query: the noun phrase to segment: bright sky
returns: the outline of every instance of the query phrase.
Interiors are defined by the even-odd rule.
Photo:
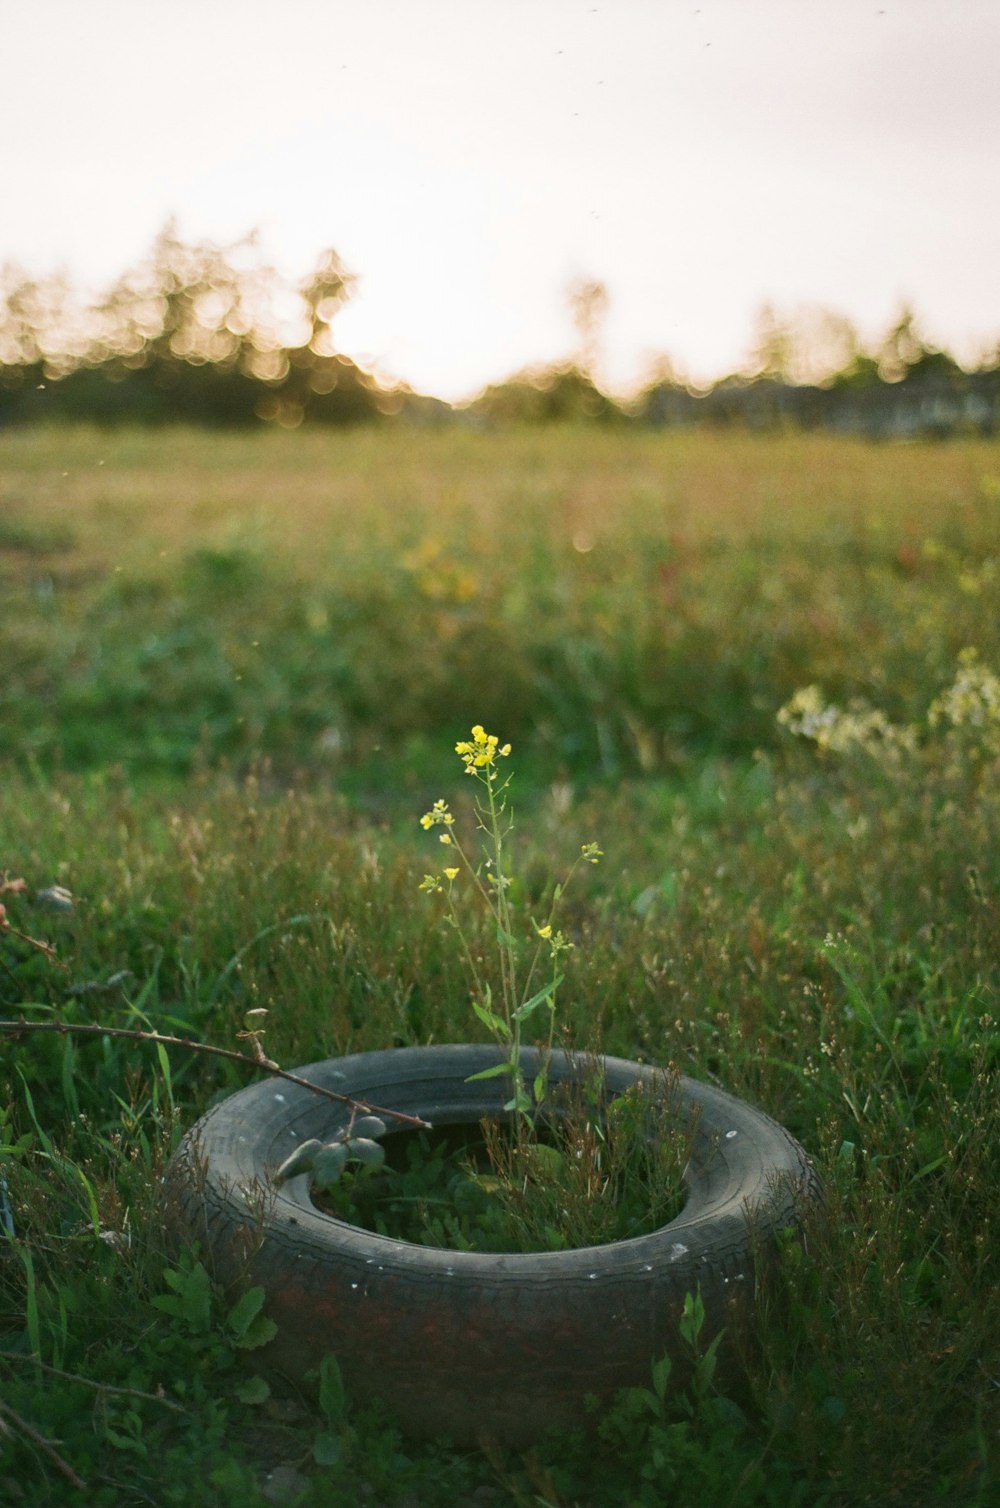
[[[459,398],[531,361],[568,356],[576,343],[565,292],[576,276],[603,279],[609,291],[602,374],[615,387],[636,383],[653,354],[666,351],[694,377],[718,376],[745,358],[758,305],[821,304],[851,316],[867,337],[884,330],[903,298],[914,302],[927,335],[971,360],[1000,338],[1000,3],[996,0],[0,0],[0,262],[14,259],[36,274],[64,267],[82,284],[99,288],[140,258],[171,213],[185,239],[233,240],[259,226],[264,251],[288,273],[305,275],[324,247],[334,246],[361,281],[334,328],[342,348],[425,391]]]

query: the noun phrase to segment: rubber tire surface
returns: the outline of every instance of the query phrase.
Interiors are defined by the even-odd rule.
[[[329,1140],[348,1121],[348,1108],[274,1078],[258,1082],[215,1106],[185,1137],[164,1179],[168,1227],[177,1241],[199,1241],[221,1283],[262,1283],[279,1334],[264,1355],[278,1369],[298,1378],[333,1351],[354,1396],[380,1396],[410,1432],[466,1444],[484,1438],[523,1447],[549,1428],[581,1424],[588,1393],[605,1399],[622,1386],[648,1386],[650,1362],[676,1348],[684,1295],[700,1289],[713,1328],[730,1323],[752,1291],[754,1257],[776,1230],[795,1224],[803,1204],[819,1198],[819,1185],[806,1154],[784,1129],[758,1110],[714,1087],[681,1077],[672,1093],[679,1114],[697,1117],[685,1207],[678,1217],[651,1235],[601,1246],[535,1254],[482,1254],[424,1247],[373,1234],[318,1212],[302,1176],[275,1187],[270,1175],[300,1140]],[[500,1060],[491,1046],[446,1045],[365,1053],[321,1062],[296,1070],[303,1078],[346,1095],[423,1117],[438,1126],[476,1123],[499,1113],[508,1090],[502,1077],[468,1084],[469,1076]],[[664,1072],[626,1060],[599,1059],[609,1097],[641,1079],[656,1093],[666,1092]],[[581,1062],[557,1052],[550,1068],[550,1083],[579,1081]],[[525,1063],[529,1083],[536,1067],[530,1052]]]

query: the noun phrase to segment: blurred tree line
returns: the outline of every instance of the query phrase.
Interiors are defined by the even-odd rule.
[[[784,317],[767,304],[758,313],[752,350],[743,369],[702,390],[689,383],[666,355],[655,361],[640,392],[627,403],[611,396],[599,383],[601,333],[610,300],[603,282],[580,278],[568,288],[568,304],[577,336],[575,353],[565,361],[533,366],[487,388],[456,410],[401,383],[386,384],[336,349],[332,325],[356,281],[334,250],[326,250],[308,277],[293,283],[262,260],[254,234],[228,247],[185,243],[169,223],[156,238],[148,255],[96,300],[83,301],[62,274],[36,280],[16,266],[0,267],[0,424],[39,420],[151,424],[178,422],[234,427],[270,422],[292,429],[304,421],[346,425],[403,416],[416,421],[490,424],[572,422],[658,425],[739,424],[756,428],[819,427],[886,438],[973,432],[992,435],[1000,425],[1000,346],[970,371],[925,339],[912,310],[904,306],[881,339],[867,346],[849,320],[829,310],[806,308]]]
[[[468,406],[471,413],[491,422],[543,423],[557,420],[608,423],[641,422],[651,426],[740,425],[756,429],[821,428],[879,438],[906,438],[964,433],[994,434],[1000,426],[1000,347],[984,355],[976,370],[969,370],[925,339],[912,309],[904,305],[879,341],[867,346],[850,320],[832,311],[806,306],[785,317],[766,304],[758,312],[752,348],[744,368],[706,388],[694,386],[665,354],[654,361],[640,391],[628,402],[616,402],[599,386],[600,325],[607,308],[607,296],[602,284],[582,281],[570,287],[569,298],[579,338],[578,354],[567,363],[529,368],[485,390]]]
[[[158,235],[148,256],[95,301],[83,304],[64,275],[35,280],[15,266],[0,268],[0,423],[37,419],[149,424],[180,422],[235,427],[270,421],[292,429],[306,418],[339,425],[370,421],[411,408],[425,414],[438,406],[401,385],[387,387],[336,349],[331,324],[355,282],[334,250],[324,251],[308,278],[293,284],[261,259],[254,234],[227,248],[208,243],[185,244],[170,223]]]
[[[1000,346],[984,354],[975,368],[965,368],[950,353],[928,342],[911,307],[904,304],[881,337],[867,345],[849,319],[833,311],[807,305],[784,317],[766,303],[757,315],[754,343],[746,367],[703,391],[694,391],[669,371],[665,381],[650,383],[639,399],[639,413],[651,423],[709,422],[772,429],[784,427],[824,428],[878,438],[942,437],[956,433],[994,434],[1000,422]]]

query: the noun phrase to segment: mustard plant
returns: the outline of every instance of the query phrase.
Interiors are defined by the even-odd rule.
[[[571,878],[581,863],[598,863],[603,854],[595,842],[585,843],[565,878],[553,887],[547,911],[540,920],[530,915],[528,927],[516,914],[513,896],[515,891],[509,839],[515,825],[508,795],[512,776],[500,774],[512,748],[478,724],[472,728],[470,739],[457,741],[455,750],[477,787],[474,804],[477,830],[482,834],[479,855],[467,849],[457,832],[454,814],[442,798],[419,819],[424,830],[438,829],[438,840],[454,863],[446,863],[439,872],[425,874],[419,889],[445,898],[447,918],[461,939],[463,956],[472,984],[472,1009],[477,1019],[487,1028],[504,1054],[503,1061],[477,1075],[477,1079],[509,1075],[513,1093],[503,1108],[516,1115],[520,1128],[527,1126],[546,1095],[548,1069],[555,1029],[557,991],[564,979],[560,960],[575,946],[555,924],[557,909]],[[458,909],[466,888],[494,925],[501,995],[497,999],[472,946]],[[541,1067],[535,1072],[529,1093],[522,1061],[522,1045],[528,1023],[541,1011],[548,1015],[542,1037]]]

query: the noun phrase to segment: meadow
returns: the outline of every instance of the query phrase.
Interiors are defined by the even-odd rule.
[[[434,859],[417,819],[439,797],[465,812],[453,745],[479,722],[513,745],[516,866],[529,895],[592,840],[605,855],[566,899],[567,963],[558,1019],[567,1041],[714,1080],[782,1121],[816,1159],[827,1205],[762,1284],[735,1382],[660,1398],[642,1391],[525,1455],[414,1444],[379,1410],[344,1397],[330,1368],[312,1389],[292,1389],[255,1367],[253,1318],[210,1285],[198,1254],[169,1250],[160,1227],[158,1179],[185,1126],[253,1071],[214,1057],[115,1039],[33,1034],[0,1039],[0,1501],[16,1504],[460,1504],[595,1508],[628,1505],[983,1505],[1000,1494],[1000,1271],[995,1209],[1000,928],[1000,447],[982,439],[886,447],[812,434],[469,429],[223,434],[42,429],[6,432],[0,458],[0,1008],[4,1020],[143,1028],[235,1048],[249,1008],[267,1007],[266,1051],[284,1066],[373,1047],[478,1038],[457,940],[418,883]]]

